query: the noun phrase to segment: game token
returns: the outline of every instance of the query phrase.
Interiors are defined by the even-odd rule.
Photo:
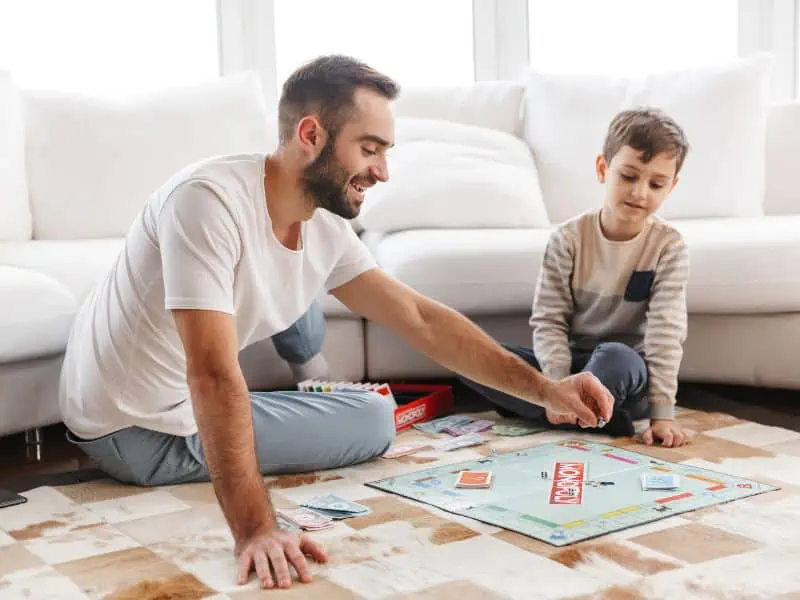
[[[603,428],[607,424],[605,420],[603,418],[599,418],[598,421],[598,428]]]

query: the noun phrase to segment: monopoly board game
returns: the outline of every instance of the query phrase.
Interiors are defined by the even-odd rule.
[[[690,511],[779,489],[773,486],[688,465],[663,461],[638,453],[600,443],[578,440],[568,440],[475,460],[442,466],[367,483],[371,487],[410,498],[455,513],[532,537],[555,546],[563,546]],[[488,480],[487,487],[461,487],[462,471],[483,472],[472,480]],[[677,474],[677,485],[669,489],[644,489],[645,485],[671,485],[668,480]]]

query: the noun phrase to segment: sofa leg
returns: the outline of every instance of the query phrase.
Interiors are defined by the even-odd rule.
[[[42,460],[42,451],[43,437],[41,428],[33,428],[35,429],[26,430],[25,434],[26,456],[29,461],[38,462]]]

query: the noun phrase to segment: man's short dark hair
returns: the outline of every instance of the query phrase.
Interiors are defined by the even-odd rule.
[[[610,124],[603,147],[603,156],[608,165],[622,147],[626,145],[641,153],[641,160],[647,164],[655,155],[665,152],[676,159],[676,175],[680,171],[690,147],[684,132],[680,126],[662,110],[650,107],[622,111],[616,115]]]
[[[350,115],[353,108],[353,97],[356,89],[365,88],[373,90],[393,101],[399,93],[399,86],[395,81],[364,63],[351,57],[340,55],[321,56],[303,65],[290,75],[283,85],[278,110],[280,140],[282,144],[290,139],[297,125],[302,118],[310,114],[317,114],[324,128],[334,137]]]

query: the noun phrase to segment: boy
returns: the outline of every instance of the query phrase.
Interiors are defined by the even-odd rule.
[[[678,373],[687,326],[686,289],[688,274],[688,253],[681,234],[654,214],[678,183],[678,175],[690,147],[682,129],[661,110],[645,108],[620,112],[610,124],[601,154],[596,157],[597,180],[607,187],[602,207],[580,215],[560,225],[549,238],[538,280],[530,324],[533,330],[533,349],[506,347],[555,380],[580,371],[591,371],[615,397],[614,414],[602,432],[616,436],[634,435],[633,421],[650,416],[650,426],[642,436],[648,446],[659,438],[666,447],[682,446],[690,440],[673,418]],[[569,429],[581,424],[574,415],[558,414],[462,378],[464,382],[490,400],[502,415],[544,420],[550,426]]]

